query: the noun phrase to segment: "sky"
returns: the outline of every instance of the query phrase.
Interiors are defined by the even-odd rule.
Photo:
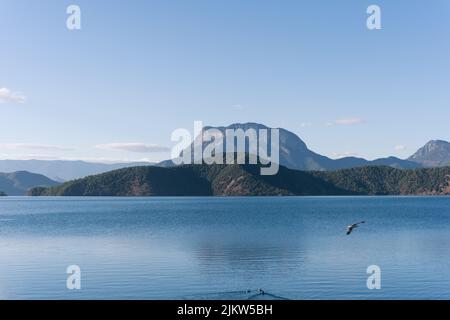
[[[351,155],[373,159],[392,155],[406,158],[431,139],[450,140],[450,0],[349,1],[313,0],[304,1],[210,0],[111,1],[101,0],[44,0],[38,1],[0,0],[0,159],[78,159],[96,161],[159,161],[169,158],[169,150],[177,143],[170,140],[171,133],[180,127],[193,131],[193,121],[202,120],[204,125],[221,126],[239,122],[257,122],[272,127],[282,127],[295,133],[314,151],[333,158]],[[369,30],[366,25],[368,5],[377,4],[381,10],[382,30]],[[73,3],[81,8],[81,30],[68,30],[66,8]]]

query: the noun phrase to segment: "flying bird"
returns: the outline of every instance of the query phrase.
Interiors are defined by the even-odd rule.
[[[347,228],[347,233],[345,234],[350,235],[355,228],[359,227],[360,224],[364,224],[366,222],[364,221],[360,221],[362,222],[355,223],[351,225],[350,224]]]

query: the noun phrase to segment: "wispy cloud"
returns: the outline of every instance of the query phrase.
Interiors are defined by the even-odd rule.
[[[13,92],[9,89],[4,87],[2,88],[0,88],[0,103],[10,102],[15,103],[24,103],[26,99],[26,97],[21,93],[17,92]]]
[[[403,145],[396,145],[395,147],[394,145],[394,150],[399,151],[403,151],[407,149],[407,147]]]
[[[312,126],[312,123],[308,122],[302,122],[301,124],[300,122],[300,127],[302,127],[303,128]]]
[[[97,149],[108,150],[126,151],[130,152],[143,153],[150,153],[169,152],[170,148],[162,146],[150,144],[138,143],[110,143],[106,144],[100,144],[95,146]]]
[[[364,123],[364,120],[360,118],[356,117],[351,117],[353,118],[344,118],[336,120],[335,120],[333,124],[338,125],[348,126],[360,124]]]
[[[39,151],[65,151],[74,150],[74,148],[61,146],[51,145],[41,144],[19,143],[2,143],[4,144],[0,144],[0,149],[15,150],[19,149],[23,149]]]
[[[247,106],[240,104],[234,104],[236,105],[232,105],[232,109],[236,110],[237,111],[241,111],[247,108],[245,107]]]

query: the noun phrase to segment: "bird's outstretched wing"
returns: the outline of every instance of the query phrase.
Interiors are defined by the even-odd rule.
[[[347,227],[347,233],[345,234],[350,235],[352,233],[353,229],[358,228],[358,227],[360,224],[364,224],[365,222],[366,221],[362,221],[351,225]]]

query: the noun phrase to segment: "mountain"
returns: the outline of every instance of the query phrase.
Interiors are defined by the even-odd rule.
[[[321,171],[325,171],[367,166],[389,166],[401,169],[411,169],[421,167],[420,163],[400,159],[395,157],[383,158],[372,161],[369,161],[362,158],[349,157],[338,159],[332,159],[314,152],[308,148],[305,142],[300,139],[297,135],[285,129],[279,128],[280,157],[279,160],[280,165],[296,170],[312,171],[316,170]],[[204,127],[203,131],[190,146],[192,152],[194,143],[199,143],[200,139],[207,137],[207,130],[212,129],[219,130],[222,134],[225,137],[225,131],[228,129],[236,130],[241,129],[245,131],[249,129],[257,130],[264,129],[269,129],[267,126],[256,123],[236,123],[226,127]],[[169,167],[174,165],[170,159],[157,164],[163,167]],[[245,153],[249,153],[249,143],[246,143]],[[207,145],[211,142],[203,142],[203,150]],[[226,145],[226,138],[224,139],[220,145]],[[225,151],[225,146],[221,148]],[[245,150],[239,150],[241,153]]]
[[[117,169],[128,167],[144,165],[148,165],[151,163],[117,163],[113,164],[95,163],[80,161],[44,160],[0,160],[0,172],[4,172],[27,171],[47,176],[53,180],[61,182],[101,173]]]
[[[325,170],[333,170],[353,168],[357,167],[376,166],[388,166],[393,168],[402,169],[414,169],[423,167],[419,164],[411,161],[399,159],[399,158],[391,156],[391,157],[375,159],[376,160],[369,161],[362,158],[348,157],[332,160],[334,162]]]
[[[26,195],[29,189],[39,186],[46,187],[54,186],[58,184],[58,182],[52,180],[42,175],[31,173],[24,171],[18,171],[20,172],[6,173],[0,173],[0,190],[6,194],[12,196],[21,196]]]
[[[450,143],[446,141],[438,140],[433,140],[429,142],[408,159],[410,161],[418,163],[425,167],[429,167],[446,166],[450,165]]]
[[[5,193],[1,191],[0,192],[0,197],[3,196],[7,196],[6,193]]]
[[[280,158],[279,163],[283,166],[294,170],[311,171],[330,171],[349,168],[372,166],[388,166],[400,169],[412,169],[424,167],[445,166],[450,165],[450,143],[443,141],[431,141],[414,155],[405,160],[394,157],[382,158],[371,161],[362,158],[352,157],[347,157],[339,159],[332,159],[310,150],[304,141],[295,134],[285,129],[280,128]],[[172,160],[168,160],[155,164],[142,162],[138,163],[121,163],[109,164],[80,161],[44,160],[0,160],[0,172],[28,171],[44,175],[56,181],[61,182],[98,174],[118,169],[137,166],[154,165],[162,167],[174,167]],[[269,129],[268,127],[257,123],[236,123],[226,127],[205,127],[204,132],[208,129],[216,129],[224,134],[227,129],[240,129],[244,130],[253,129],[257,131],[261,129]],[[196,141],[200,140],[203,135],[198,135]],[[246,153],[250,151],[247,144],[245,151]],[[204,142],[203,147],[209,144]]]
[[[407,170],[402,170],[389,167],[368,167],[347,169],[330,172],[319,171],[309,172],[292,170],[281,166],[277,175],[269,176],[260,175],[260,167],[256,165],[184,165],[168,168],[147,166],[121,169],[98,175],[72,181],[56,186],[48,188],[33,188],[28,195],[39,196],[278,196],[303,195],[450,195],[450,167]]]
[[[332,184],[339,188],[353,192],[357,194],[376,195],[450,195],[450,167],[429,168],[425,168],[409,170],[402,170],[390,167],[385,167],[377,166],[375,167],[369,167],[355,168],[326,172],[314,172],[313,175],[322,179],[327,182]]]

